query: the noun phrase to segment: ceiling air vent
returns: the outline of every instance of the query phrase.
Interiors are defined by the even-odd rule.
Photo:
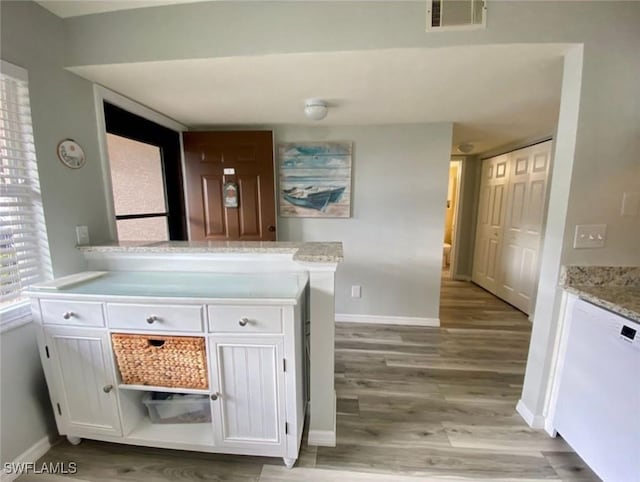
[[[426,31],[443,31],[473,29],[486,28],[487,4],[487,0],[427,0],[427,20]]]

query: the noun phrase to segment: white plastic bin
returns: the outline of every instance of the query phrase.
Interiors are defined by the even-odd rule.
[[[152,423],[159,424],[211,423],[211,417],[210,402],[206,395],[193,394],[161,393],[150,392],[145,394],[142,400],[147,409]]]

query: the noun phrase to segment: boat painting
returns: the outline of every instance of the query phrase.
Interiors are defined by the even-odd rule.
[[[351,189],[351,164],[352,142],[319,142],[317,143],[292,143],[279,145],[280,215],[284,217],[350,217]]]
[[[294,205],[318,210],[324,212],[330,203],[335,203],[340,200],[346,188],[344,187],[332,187],[322,188],[314,186],[310,186],[302,188],[295,187],[283,190],[283,196],[285,200]]]

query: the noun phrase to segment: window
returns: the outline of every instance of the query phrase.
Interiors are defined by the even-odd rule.
[[[182,172],[180,158],[180,138],[178,132],[155,123],[107,102],[103,102],[104,110],[107,146],[118,241],[161,241],[186,239],[186,230],[182,184]]]
[[[37,168],[30,109],[27,74],[24,69],[2,61],[0,77],[0,281],[0,329],[29,314],[29,306],[20,291],[28,285],[51,277],[51,269]]]

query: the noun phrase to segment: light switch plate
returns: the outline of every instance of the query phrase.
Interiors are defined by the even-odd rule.
[[[77,244],[78,246],[89,245],[90,243],[89,233],[88,226],[76,226],[76,232]]]
[[[622,207],[621,212],[621,216],[637,216],[640,210],[640,192],[625,192],[623,195]]]
[[[577,225],[575,231],[574,244],[574,248],[578,249],[595,248],[601,248],[605,246],[607,224],[595,224],[593,225]]]
[[[361,298],[361,286],[359,285],[352,285],[352,287],[351,294],[352,298]]]

